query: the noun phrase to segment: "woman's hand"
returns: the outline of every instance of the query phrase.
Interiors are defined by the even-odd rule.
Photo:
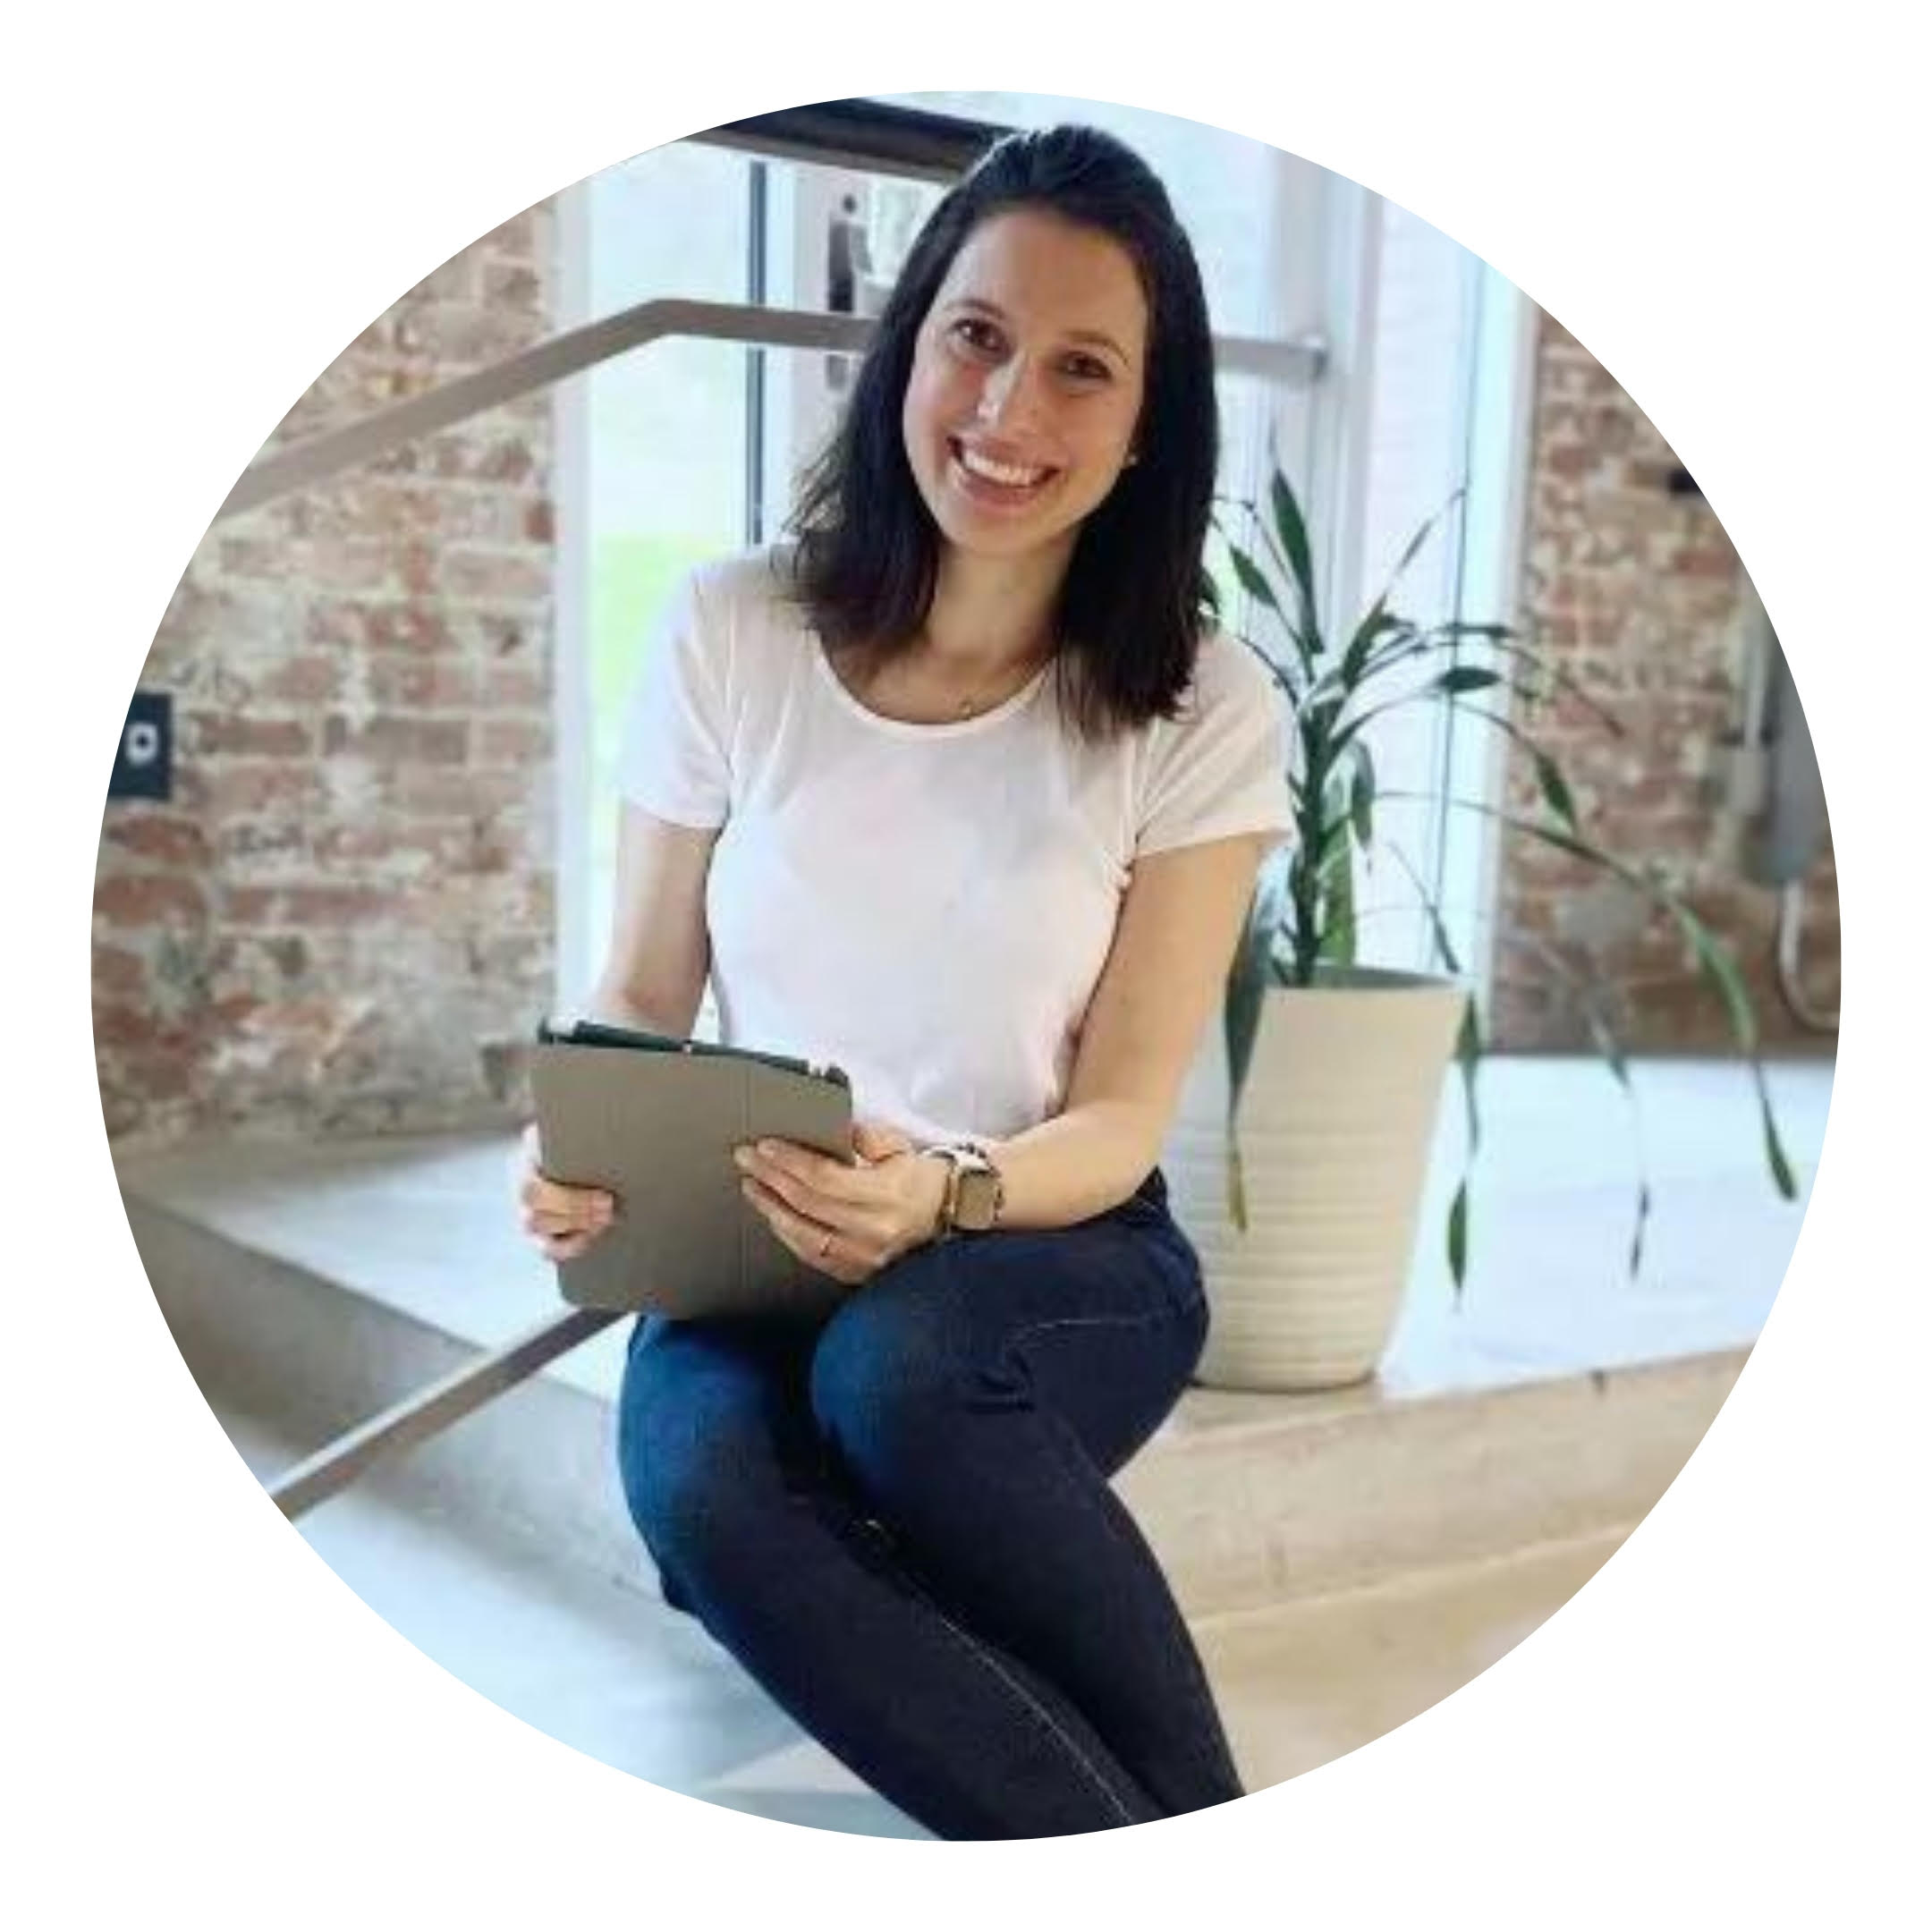
[[[614,1198],[606,1191],[571,1186],[550,1180],[542,1173],[537,1125],[533,1122],[525,1130],[514,1166],[514,1184],[524,1232],[534,1238],[546,1258],[555,1263],[575,1258],[608,1226],[616,1208]]]
[[[902,1255],[934,1239],[948,1177],[944,1161],[921,1155],[902,1132],[880,1123],[860,1122],[852,1130],[857,1165],[848,1165],[793,1142],[772,1141],[744,1145],[735,1151],[747,1199],[758,1208],[783,1244],[815,1270],[850,1285],[859,1285]]]

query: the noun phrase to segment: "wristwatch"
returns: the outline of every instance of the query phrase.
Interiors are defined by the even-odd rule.
[[[984,1149],[970,1141],[936,1146],[928,1152],[948,1162],[950,1170],[936,1235],[941,1241],[958,1232],[986,1232],[995,1227],[1004,1203],[1004,1181],[998,1170]]]

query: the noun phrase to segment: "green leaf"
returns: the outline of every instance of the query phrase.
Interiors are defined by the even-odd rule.
[[[1482,1051],[1480,1026],[1475,1000],[1471,996],[1465,1004],[1458,1032],[1455,1053],[1463,1087],[1469,1157],[1472,1159],[1480,1144],[1480,1127],[1477,1100],[1476,1079]]]
[[[1506,716],[1479,708],[1470,708],[1462,714],[1498,729],[1521,748],[1532,761],[1540,795],[1548,809],[1573,835],[1580,836],[1573,797],[1563,773],[1552,757]]]
[[[1578,829],[1573,798],[1563,775],[1552,758],[1545,750],[1530,746],[1530,751],[1540,792],[1546,805],[1573,833]]]
[[[1277,868],[1266,868],[1258,883],[1248,921],[1231,969],[1224,1004],[1224,1023],[1228,1073],[1228,1113],[1232,1121],[1238,1112],[1248,1075],[1264,998],[1270,981],[1273,943],[1281,916]]]
[[[1456,1301],[1460,1303],[1464,1286],[1467,1263],[1469,1227],[1469,1191],[1466,1180],[1458,1186],[1448,1217],[1447,1231],[1447,1255]]]
[[[1491,688],[1504,682],[1502,674],[1492,669],[1472,665],[1455,665],[1442,674],[1429,688],[1432,691],[1453,697]]]
[[[1301,860],[1298,850],[1277,848],[1264,864],[1229,976],[1223,1013],[1228,1076],[1224,1149],[1228,1211],[1234,1227],[1244,1233],[1248,1226],[1245,1181],[1239,1137],[1239,1109],[1247,1081],[1265,997],[1275,977],[1274,960],[1275,945]]]
[[[1666,902],[1698,960],[1717,987],[1739,1046],[1748,1054],[1755,1054],[1758,1042],[1755,1012],[1743,980],[1728,949],[1714,936],[1688,905],[1653,882],[1648,882],[1650,891]]]
[[[1292,715],[1298,713],[1303,701],[1303,694],[1282,663],[1258,644],[1241,632],[1233,632],[1235,639],[1244,645],[1260,661],[1288,701]]]
[[[1629,1278],[1634,1281],[1640,1274],[1644,1250],[1647,1229],[1651,1211],[1652,1199],[1649,1185],[1646,1182],[1640,1187],[1636,1216],[1629,1256]]]
[[[1627,735],[1625,727],[1619,718],[1590,693],[1575,676],[1530,647],[1495,640],[1497,650],[1510,660],[1528,665],[1531,671],[1548,680],[1554,688],[1566,692],[1592,715],[1610,734],[1620,739]],[[1518,685],[1528,699],[1534,699],[1537,695]],[[1443,631],[1452,631],[1455,627],[1439,627]]]
[[[1401,577],[1419,552],[1436,522],[1446,511],[1447,504],[1444,511],[1436,513],[1424,521],[1412,535],[1396,564],[1392,581]],[[1456,498],[1453,494],[1449,501],[1452,504]]]
[[[1477,801],[1455,797],[1448,802],[1487,817],[1618,877],[1670,914],[1690,945],[1696,963],[1719,991],[1735,1039],[1748,1063],[1758,1094],[1764,1132],[1767,1164],[1777,1191],[1787,1200],[1796,1197],[1796,1180],[1777,1131],[1764,1068],[1758,1051],[1758,1037],[1755,1013],[1747,987],[1728,949],[1712,935],[1689,906],[1651,875],[1606,853],[1582,838]],[[1423,798],[1426,794],[1397,793],[1394,796]]]
[[[1389,578],[1378,603],[1385,603],[1394,591],[1395,586],[1419,552],[1436,525],[1466,492],[1461,487],[1452,493],[1442,509],[1432,514],[1418,528],[1410,539]]]
[[[1453,975],[1462,978],[1462,969],[1437,904],[1421,877],[1405,854],[1398,848],[1391,847],[1391,851],[1414,887],[1430,922],[1434,941],[1439,956]]]
[[[1498,643],[1517,635],[1511,626],[1496,623],[1450,620],[1436,627],[1441,632],[1456,637],[1472,637]]]
[[[1344,690],[1352,690],[1358,682],[1377,641],[1392,632],[1403,632],[1412,628],[1387,611],[1385,606],[1378,602],[1358,627],[1344,653],[1339,677]]]
[[[1281,605],[1272,583],[1245,550],[1230,541],[1227,547],[1233,572],[1242,589],[1257,601],[1283,614]]]
[[[1236,1123],[1231,1117],[1226,1125],[1224,1147],[1224,1164],[1226,1178],[1226,1202],[1230,1220],[1238,1232],[1246,1233],[1249,1224],[1244,1170]]]
[[[1301,621],[1312,640],[1318,633],[1311,550],[1303,514],[1284,474],[1277,465],[1272,471],[1269,488],[1275,525],[1301,598]]]
[[[1780,1193],[1787,1200],[1795,1199],[1798,1191],[1796,1178],[1777,1132],[1767,1090],[1760,1079],[1758,1085],[1767,1162]]]
[[[1356,839],[1364,849],[1368,848],[1373,843],[1373,817],[1376,796],[1376,776],[1371,755],[1366,741],[1359,741],[1354,745],[1353,773],[1350,794],[1350,817]]]
[[[1324,890],[1319,918],[1320,932],[1318,957],[1327,963],[1349,967],[1356,962],[1358,933],[1351,849],[1345,840],[1324,873]]]

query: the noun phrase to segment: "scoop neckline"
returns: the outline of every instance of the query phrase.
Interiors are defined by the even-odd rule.
[[[811,637],[811,654],[818,671],[837,701],[852,716],[870,727],[889,734],[928,741],[971,735],[998,724],[1030,704],[1038,694],[1053,668],[1055,660],[1049,657],[1026,684],[992,710],[949,722],[924,723],[891,718],[869,708],[845,685],[831,661],[823,639],[814,632]]]

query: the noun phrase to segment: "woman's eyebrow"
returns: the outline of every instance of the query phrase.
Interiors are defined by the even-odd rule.
[[[1069,330],[1067,340],[1105,347],[1125,362],[1131,360],[1125,349],[1111,335],[1101,330]],[[1011,319],[996,303],[978,297],[960,297],[945,304],[948,310],[971,310],[1004,323]]]

